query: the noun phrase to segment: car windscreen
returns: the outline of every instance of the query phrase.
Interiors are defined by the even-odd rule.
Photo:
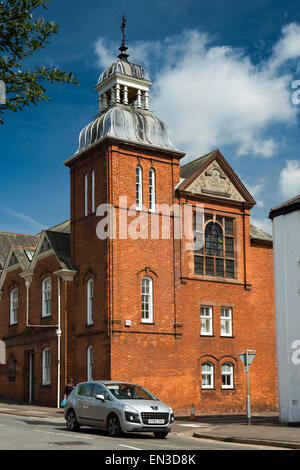
[[[148,391],[138,386],[129,384],[115,383],[117,384],[106,384],[106,386],[115,398],[120,399],[128,400],[129,399],[154,400],[159,400]]]

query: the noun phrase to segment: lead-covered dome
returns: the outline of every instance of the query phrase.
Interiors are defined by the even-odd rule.
[[[79,136],[79,144],[77,152],[80,152],[105,137],[112,137],[136,143],[175,150],[171,138],[169,129],[165,123],[151,113],[144,113],[133,108],[120,105],[115,105],[99,116],[82,130]]]
[[[138,144],[151,146],[156,148],[167,149],[178,152],[171,140],[170,130],[165,123],[149,111],[149,88],[153,84],[148,73],[143,66],[127,61],[128,56],[124,38],[124,27],[123,30],[123,40],[120,48],[121,52],[115,62],[106,68],[101,74],[95,87],[98,94],[98,114],[92,122],[82,129],[79,136],[79,143],[76,155],[105,138],[109,137]],[[126,26],[123,18],[122,26]]]
[[[141,80],[151,81],[148,73],[143,66],[131,63],[131,62],[119,59],[114,63],[112,64],[103,71],[99,77],[97,85],[103,82],[115,73]]]

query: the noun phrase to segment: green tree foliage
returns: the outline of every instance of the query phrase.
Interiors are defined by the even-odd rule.
[[[0,100],[0,124],[5,110],[18,111],[31,104],[36,105],[41,99],[48,102],[49,98],[46,94],[45,84],[58,82],[78,84],[78,80],[74,78],[72,73],[63,72],[56,67],[37,66],[31,70],[26,66],[27,59],[48,44],[50,36],[58,33],[58,26],[53,22],[46,21],[42,18],[35,18],[37,10],[42,8],[47,9],[48,0],[0,0],[0,85],[4,83],[6,90],[6,100]]]

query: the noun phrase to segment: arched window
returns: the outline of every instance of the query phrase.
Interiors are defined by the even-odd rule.
[[[86,217],[88,214],[88,177],[87,173],[85,173],[84,178],[84,213]]]
[[[153,323],[153,282],[152,278],[146,276],[142,278],[141,283],[141,321],[144,323]]]
[[[93,168],[91,175],[91,182],[92,198],[92,212],[95,212],[95,171]]]
[[[87,282],[87,324],[89,325],[93,324],[93,298],[94,284],[93,279],[89,279]]]
[[[42,357],[42,384],[45,385],[50,385],[51,383],[51,352],[50,348],[47,348],[43,350]]]
[[[233,365],[230,363],[226,363],[222,365],[222,388],[225,389],[232,389],[233,387]]]
[[[214,388],[214,368],[213,364],[209,363],[206,363],[202,364],[202,389],[210,389]]]
[[[46,317],[51,316],[51,278],[49,277],[42,281],[42,317]]]
[[[93,347],[91,346],[90,345],[87,349],[87,380],[89,381],[93,380]]]
[[[10,325],[16,324],[18,321],[18,289],[16,288],[12,290],[10,294]]]
[[[194,274],[201,275],[232,279],[235,278],[235,261],[234,238],[234,219],[222,216],[215,216],[211,214],[205,214],[205,228],[201,233],[201,228],[194,228],[194,238],[196,242],[194,249]]]
[[[142,169],[140,165],[139,164],[136,168],[136,208],[137,210],[141,210],[142,209],[143,201],[143,194],[142,175]]]
[[[156,187],[155,174],[155,170],[152,168],[150,168],[149,173],[149,210],[151,211],[155,211],[156,197]]]
[[[221,227],[218,223],[210,222],[206,225],[205,232],[205,252],[207,256],[212,256],[223,257],[223,232]]]

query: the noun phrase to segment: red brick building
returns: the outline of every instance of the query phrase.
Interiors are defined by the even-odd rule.
[[[54,405],[60,402],[67,379],[71,377],[77,382],[91,378],[128,380],[146,387],[175,409],[176,414],[189,414],[193,405],[197,414],[245,413],[246,379],[243,365],[238,354],[250,348],[257,352],[250,369],[251,403],[253,411],[275,410],[277,406],[276,364],[272,238],[250,225],[250,211],[255,201],[218,149],[185,165],[179,165],[184,153],[173,146],[168,127],[149,110],[148,92],[151,82],[147,72],[140,66],[133,64],[121,53],[117,61],[102,73],[96,88],[99,98],[99,114],[80,133],[78,151],[64,163],[70,169],[71,187],[71,219],[34,237],[0,233],[1,270],[0,337],[6,352],[6,364],[0,365],[0,397]],[[110,209],[110,220],[105,209]]]

